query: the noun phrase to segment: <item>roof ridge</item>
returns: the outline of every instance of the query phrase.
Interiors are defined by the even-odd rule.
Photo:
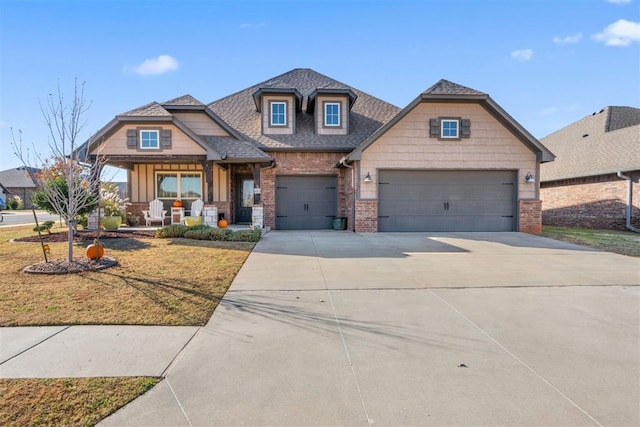
[[[206,104],[204,104],[199,100],[190,94],[188,93],[181,96],[176,97],[161,103],[162,106],[177,105],[200,105],[204,106]],[[176,104],[175,102],[183,99],[191,100],[195,101],[195,103],[185,104],[186,103]]]
[[[424,95],[436,94],[457,95],[487,95],[487,93],[450,81],[446,79],[441,79],[421,93]]]

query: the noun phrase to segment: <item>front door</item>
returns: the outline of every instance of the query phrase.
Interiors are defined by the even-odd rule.
[[[236,180],[236,214],[235,223],[252,223],[252,210],[254,199],[254,182],[252,176],[238,176]]]

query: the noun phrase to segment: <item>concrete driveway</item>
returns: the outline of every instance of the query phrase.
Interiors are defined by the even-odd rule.
[[[516,233],[368,234],[329,231],[325,232],[270,232],[258,243],[207,326],[201,329],[168,371],[165,381],[103,422],[103,425],[467,425],[640,425],[640,259],[605,253],[530,235]]]

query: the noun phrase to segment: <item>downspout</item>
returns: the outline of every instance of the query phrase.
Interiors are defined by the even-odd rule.
[[[617,171],[617,176],[621,179],[625,179],[628,181],[627,196],[627,203],[625,211],[626,211],[626,227],[633,232],[640,233],[640,229],[634,227],[631,222],[632,210],[633,206],[632,202],[632,198],[633,182],[631,177],[623,175],[621,171]]]

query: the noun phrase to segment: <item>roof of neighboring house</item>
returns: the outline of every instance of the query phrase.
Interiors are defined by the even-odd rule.
[[[534,137],[501,107],[486,93],[443,79],[441,79],[422,93],[383,126],[377,130],[352,152],[347,155],[341,162],[361,159],[362,152],[422,102],[440,102],[455,101],[478,102],[491,114],[507,128],[537,155],[539,162],[548,162],[553,161],[555,155]]]
[[[620,171],[640,170],[640,109],[631,107],[608,106],[541,139],[541,141],[557,155],[556,161],[551,164],[546,164],[541,167],[540,176],[540,181],[551,181],[614,173]]]
[[[208,104],[210,109],[241,134],[244,139],[254,143],[262,150],[283,150],[318,151],[323,150],[350,151],[355,148],[377,129],[398,113],[400,109],[395,106],[310,69],[298,68]],[[296,90],[302,96],[301,109],[296,115],[294,135],[266,135],[262,133],[261,113],[257,110],[253,95],[262,89]],[[356,96],[349,116],[349,135],[316,135],[313,115],[307,112],[308,98],[319,90],[330,90],[328,89],[350,91]]]
[[[37,168],[28,168],[24,166],[10,169],[4,171],[0,171],[0,182],[6,189],[13,188],[35,188],[36,185],[30,174],[35,174],[40,172],[41,170]]]

